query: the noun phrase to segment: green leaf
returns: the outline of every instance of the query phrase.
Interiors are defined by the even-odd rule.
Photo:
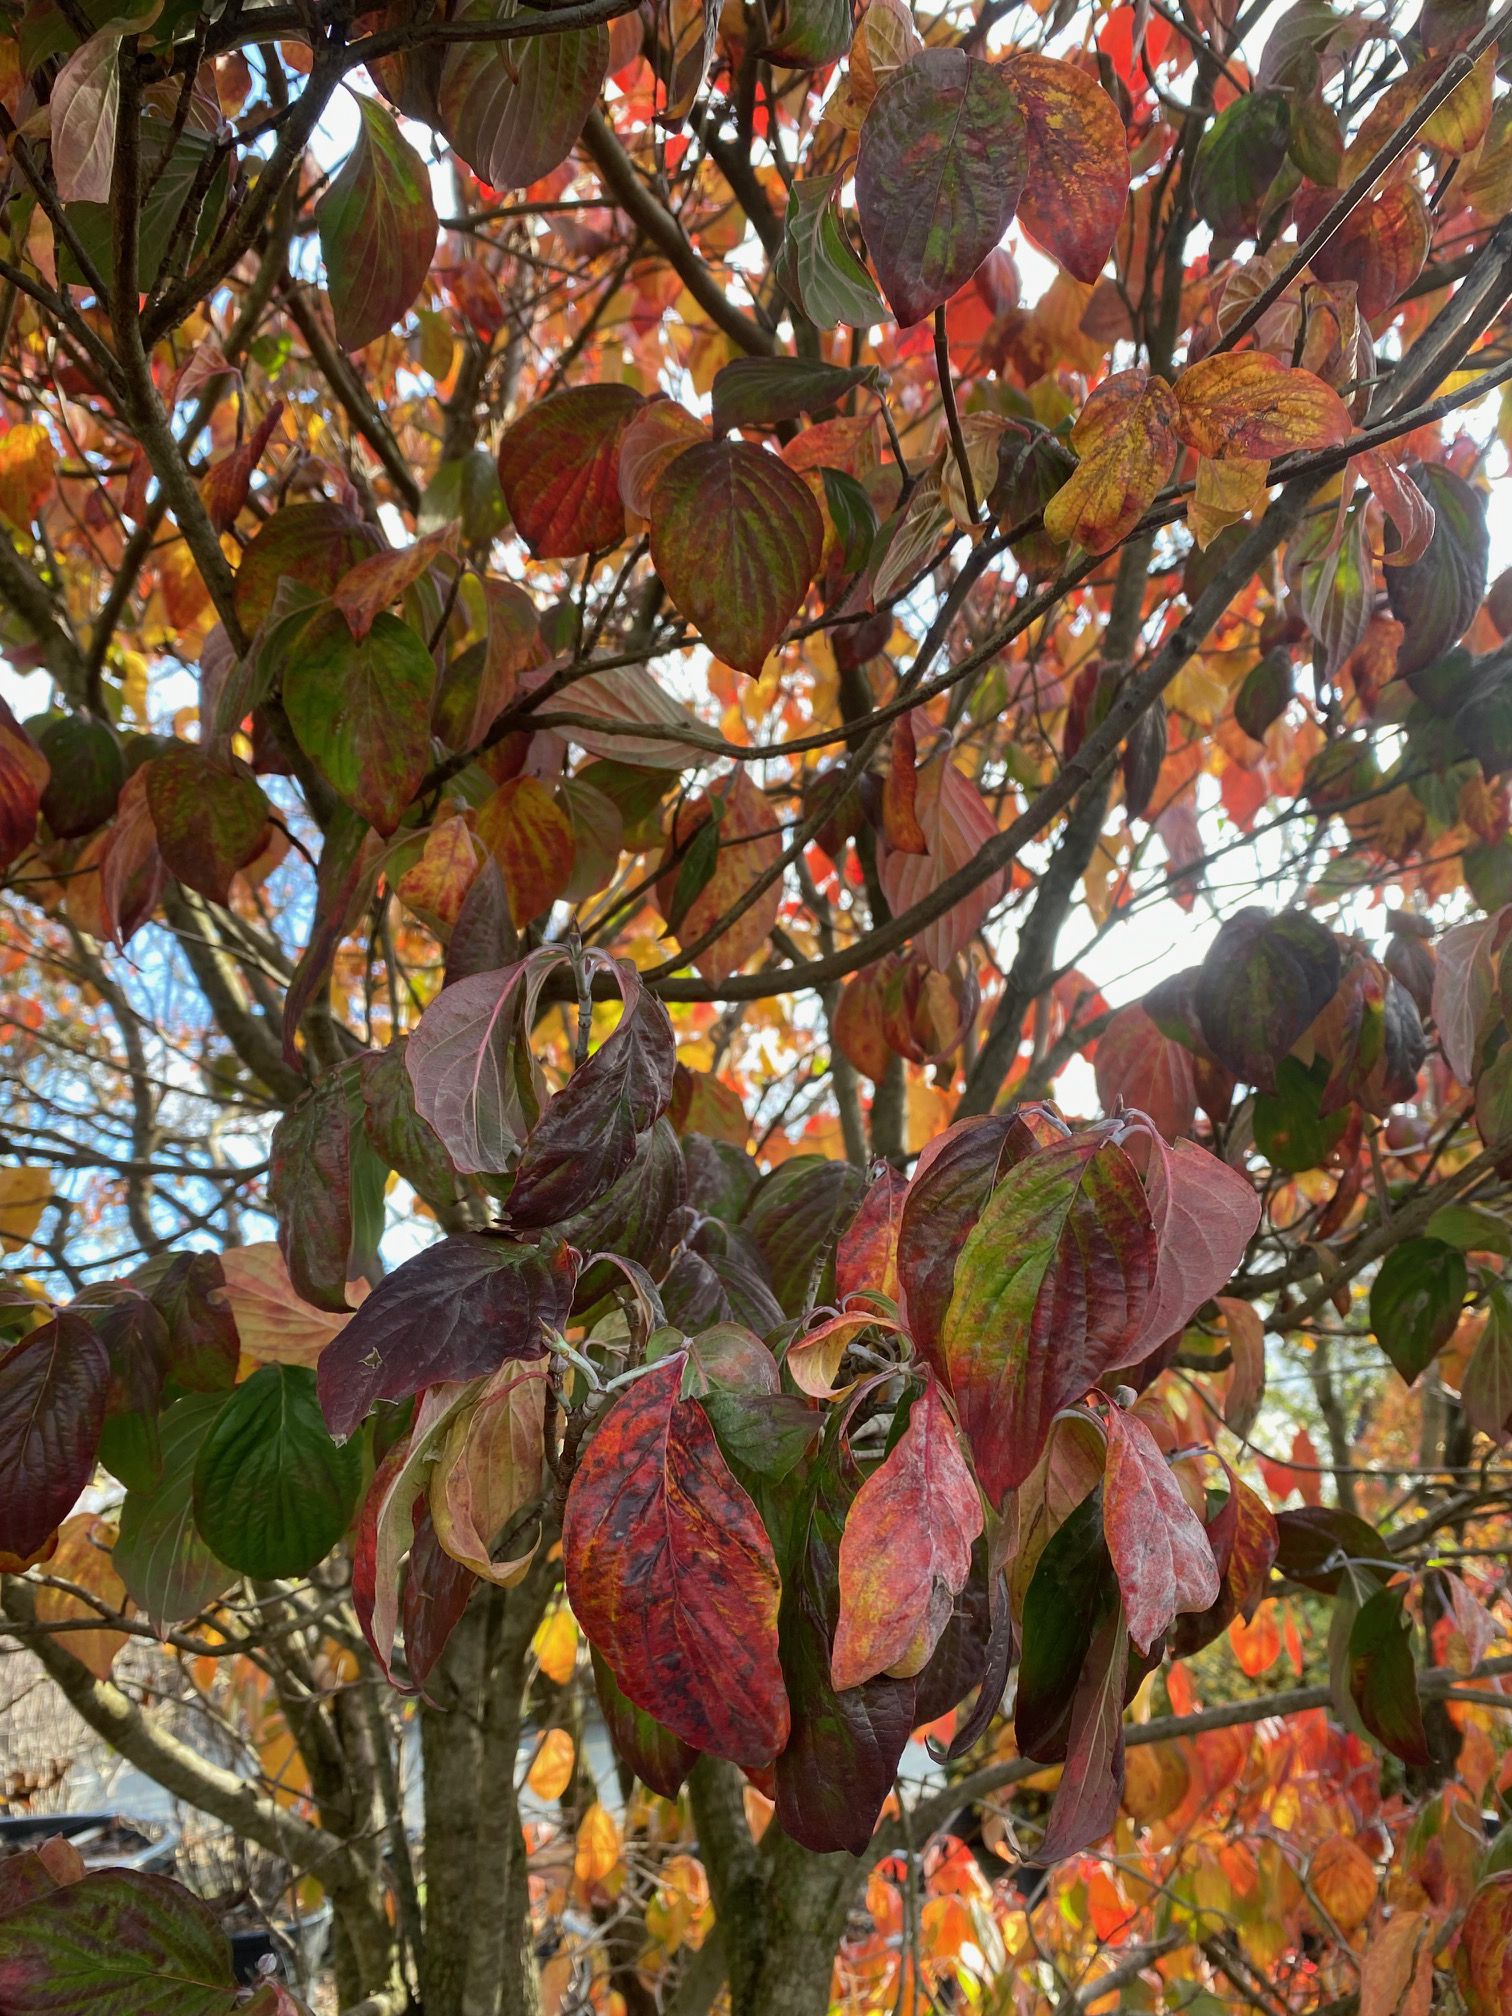
[[[5,1957],[0,1970],[6,2016],[132,2016],[230,2016],[236,1984],[230,1945],[210,1906],[168,1878],[126,1869],[89,1870],[79,1881],[43,1891],[5,1915],[0,1934]]]
[[[190,224],[184,217],[199,178],[214,150],[214,136],[188,128],[175,139],[170,121],[148,116],[140,121],[140,153],[148,179],[138,222],[138,284],[144,291],[157,284],[170,248],[177,241],[182,248],[181,224],[193,257],[203,255],[223,216],[230,184],[230,155],[223,156],[198,207],[198,218]],[[80,243],[108,287],[114,276],[113,212],[107,202],[78,202],[67,205],[66,214]],[[83,285],[84,276],[65,241],[58,242],[60,280]],[[154,183],[149,178],[171,143],[173,147]]]
[[[587,28],[515,39],[452,45],[445,58],[439,89],[439,128],[477,177],[500,191],[522,188],[556,169],[572,151],[607,74],[611,48],[607,27],[597,24]],[[453,18],[486,22],[545,19],[542,10],[519,6],[516,0],[474,0]]]
[[[863,125],[856,171],[856,194],[863,233],[884,294],[902,325],[921,321],[967,282],[997,246],[1015,212],[1027,173],[1027,127],[1013,88],[991,64],[955,49],[925,49],[895,73],[874,101]]]
[[[1287,156],[1291,130],[1290,102],[1285,92],[1270,90],[1245,93],[1225,108],[1202,136],[1193,167],[1193,198],[1199,214],[1219,238],[1233,241],[1252,233],[1259,219],[1263,198]]]
[[[357,144],[315,211],[337,337],[347,349],[357,349],[387,331],[406,314],[424,285],[436,244],[438,226],[426,164],[404,138],[392,114],[378,99],[365,96],[356,99],[361,117]]]
[[[1350,1694],[1369,1733],[1396,1757],[1411,1765],[1426,1766],[1432,1761],[1423,1724],[1415,1669],[1410,1644],[1410,1623],[1404,1612],[1403,1595],[1395,1586],[1377,1590],[1360,1607],[1349,1635],[1347,1673]]]
[[[785,285],[812,322],[819,328],[833,328],[837,323],[856,328],[867,328],[885,318],[885,305],[845,233],[835,202],[842,179],[841,174],[795,179],[789,197],[780,265]]]
[[[158,1631],[193,1616],[226,1591],[237,1572],[216,1556],[196,1526],[193,1505],[194,1470],[201,1446],[224,1403],[221,1394],[193,1394],[180,1399],[161,1419],[162,1471],[156,1484],[150,1491],[127,1490],[112,1562],[133,1599]]]
[[[201,1532],[220,1557],[243,1573],[261,1577],[302,1576],[318,1564],[345,1533],[357,1501],[363,1455],[356,1441],[337,1446],[328,1433],[317,1401],[315,1373],[306,1367],[265,1364],[229,1396],[199,1450],[193,1480],[195,1512]]]
[[[841,546],[841,564],[846,572],[854,571],[864,564],[877,531],[877,517],[869,495],[862,484],[847,472],[825,467],[820,471],[825,487],[826,504]]]
[[[1370,1291],[1370,1325],[1385,1353],[1409,1386],[1419,1377],[1453,1333],[1458,1323],[1469,1278],[1463,1253],[1438,1238],[1424,1236],[1407,1240],[1386,1257]]]
[[[1330,1076],[1326,1061],[1319,1059],[1309,1066],[1289,1056],[1277,1067],[1275,1091],[1257,1095],[1253,1111],[1255,1145],[1275,1169],[1291,1174],[1320,1167],[1349,1124],[1348,1108],[1324,1116],[1320,1104]]]
[[[880,377],[874,365],[845,367],[799,357],[744,357],[723,366],[715,376],[712,391],[713,424],[717,434],[741,427],[774,427],[805,414],[822,413],[859,386],[875,387]]]
[[[283,679],[284,703],[297,741],[338,796],[385,836],[397,828],[429,765],[431,750],[429,725],[436,680],[435,662],[417,634],[392,613],[380,613],[361,642],[353,637],[344,617],[334,610],[304,630]]]
[[[679,612],[695,625],[720,660],[755,677],[801,605],[822,557],[824,522],[809,486],[778,457],[749,443],[727,441],[699,443],[676,456],[660,477],[654,493],[650,541],[652,561]]]
[[[229,762],[217,761],[195,746],[175,741],[167,751],[146,765],[148,804],[165,866],[182,884],[221,905],[228,903],[232,877],[262,851],[269,834],[270,805],[250,772]]]

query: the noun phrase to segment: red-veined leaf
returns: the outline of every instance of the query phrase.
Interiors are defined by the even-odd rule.
[[[620,495],[619,455],[622,437],[644,407],[639,393],[616,383],[566,388],[530,406],[505,431],[498,450],[499,479],[515,525],[536,558],[567,557],[617,546],[625,537],[625,507]]]

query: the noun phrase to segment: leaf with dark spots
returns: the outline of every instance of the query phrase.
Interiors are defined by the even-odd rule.
[[[595,1689],[616,1755],[649,1789],[665,1799],[677,1799],[699,1753],[654,1717],[628,1700],[619,1688],[602,1653],[590,1647]]]
[[[1130,1639],[1139,1651],[1146,1654],[1179,1612],[1205,1612],[1220,1596],[1220,1576],[1204,1528],[1185,1500],[1164,1455],[1147,1425],[1136,1416],[1111,1407],[1104,1416],[1109,1443],[1104,1491],[1104,1530],[1123,1600]]]
[[[801,604],[821,561],[824,537],[823,517],[808,484],[776,455],[746,442],[700,442],[679,453],[663,471],[651,499],[651,556],[657,572],[680,613],[696,627],[715,655],[734,668],[756,677]]]
[[[831,1682],[831,1643],[840,1612],[839,1563],[843,1526],[858,1485],[854,1473],[841,1475],[833,1457],[818,1470],[784,1591],[781,1619],[782,1661],[792,1707],[792,1733],[776,1764],[776,1817],[786,1833],[813,1852],[865,1852],[915,1720],[916,1681],[881,1676],[839,1693]]]
[[[1270,185],[1286,159],[1291,133],[1291,104],[1286,94],[1273,90],[1249,92],[1238,97],[1221,112],[1201,138],[1193,164],[1192,193],[1196,210],[1216,236],[1230,244],[1254,232]]]
[[[499,1173],[512,1168],[543,1104],[544,1090],[527,1039],[546,980],[568,961],[565,948],[542,947],[513,965],[475,974],[448,985],[428,1006],[407,1042],[406,1063],[418,1112],[437,1133],[460,1173]]]
[[[93,1471],[111,1377],[108,1351],[84,1315],[66,1309],[32,1332],[0,1359],[0,1556],[21,1565],[37,1552],[72,1508]]]
[[[861,1486],[849,1509],[840,1549],[840,1607],[832,1653],[832,1681],[843,1692],[887,1671],[909,1678],[923,1670],[932,1657],[970,1572],[972,1546],[984,1523],[979,1493],[961,1452],[954,1423],[938,1382],[930,1378],[910,1409],[903,1433]]]
[[[1432,1761],[1424,1726],[1403,1595],[1395,1586],[1378,1589],[1361,1606],[1350,1631],[1348,1650],[1348,1688],[1367,1730],[1394,1755],[1408,1764],[1426,1768]]]
[[[625,508],[620,495],[619,446],[626,429],[645,403],[628,385],[603,384],[567,388],[527,407],[503,434],[498,455],[499,479],[515,525],[537,558],[568,557],[618,546],[626,536]]]
[[[1259,909],[1245,909],[1225,922],[1204,960],[1194,999],[1203,1041],[1231,1072],[1265,1092],[1274,1089],[1277,1068],[1332,997],[1341,979],[1342,959],[1335,935],[1301,911],[1271,915]]]
[[[262,852],[269,835],[270,805],[250,773],[228,762],[220,762],[191,745],[175,742],[171,748],[145,765],[147,798],[163,863],[181,883],[221,905],[228,903],[232,877]]]
[[[333,1437],[347,1438],[378,1400],[401,1400],[439,1382],[466,1380],[495,1371],[507,1360],[539,1356],[544,1350],[543,1328],[559,1330],[567,1323],[577,1272],[577,1258],[566,1246],[532,1246],[485,1234],[465,1232],[440,1241],[387,1275],[321,1355],[317,1369],[321,1406]]]
[[[1092,282],[1100,275],[1127,205],[1130,170],[1124,124],[1116,104],[1094,76],[1076,64],[1029,50],[1016,50],[1002,64],[1002,74],[1012,88],[1027,129],[1026,183],[1018,205],[1018,221],[1077,281]]]
[[[1016,1112],[961,1119],[924,1147],[906,1194],[898,1234],[898,1270],[906,1306],[907,1323],[916,1347],[940,1369],[938,1338],[951,1295],[957,1258],[996,1184],[1007,1169],[1040,1146],[1065,1133],[1064,1124],[1043,1108],[1028,1106]]]
[[[665,1007],[641,984],[633,966],[624,961],[599,959],[592,962],[612,974],[621,992],[623,1006],[619,1024],[550,1101],[529,1136],[516,1171],[508,1207],[512,1222],[524,1225],[552,1224],[588,1207],[624,1173],[635,1157],[638,1139],[666,1112],[671,1096],[677,1045]]]
[[[996,247],[1012,219],[1024,186],[1028,163],[1026,122],[1015,90],[991,64],[956,49],[924,49],[893,75],[872,103],[863,126],[856,172],[856,193],[863,233],[884,293],[901,325],[916,324],[963,287]]]
[[[707,1417],[697,1401],[679,1399],[684,1362],[681,1353],[650,1369],[614,1401],[581,1457],[567,1495],[562,1544],[568,1597],[577,1618],[630,1700],[660,1718],[686,1743],[751,1767],[769,1762],[787,1742],[790,1715],[778,1655],[777,1626],[780,1582],[772,1546],[755,1508],[726,1465]]]
[[[1094,1133],[1038,1150],[1012,1168],[997,1186],[961,1251],[938,1347],[980,1480],[994,1506],[1031,1473],[1045,1445],[1054,1415],[1126,1360],[1142,1325],[1155,1279],[1156,1241],[1149,1206],[1130,1158],[1116,1142]]]
[[[834,1249],[839,1230],[855,1208],[864,1179],[850,1164],[802,1154],[784,1162],[758,1182],[742,1212],[742,1227],[758,1247],[769,1273],[772,1289],[785,1314],[798,1315],[815,1300],[828,1300]]]
[[[1097,1626],[1071,1700],[1066,1761],[1045,1833],[1033,1860],[1047,1866],[1098,1843],[1113,1829],[1123,1785],[1124,1755],[1123,1713],[1129,1637],[1120,1612],[1103,1615]]]
[[[280,1248],[295,1289],[317,1308],[344,1313],[348,1306],[346,1290],[353,1237],[350,1120],[347,1086],[342,1072],[326,1072],[311,1091],[279,1121],[272,1140],[269,1197],[277,1217]]]

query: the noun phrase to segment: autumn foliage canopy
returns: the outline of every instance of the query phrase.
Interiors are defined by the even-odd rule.
[[[334,1904],[333,1992],[362,2016],[889,2012],[1260,2011],[1262,2016],[1505,2016],[1512,2007],[1512,1612],[1505,1578],[1512,1427],[1512,572],[1503,571],[1512,374],[1512,21],[1480,0],[1347,8],[1178,1],[639,0],[223,0],[16,0],[0,9],[0,872],[0,1146],[0,1547],[6,1627],[98,1737]],[[0,2016],[149,2015],[296,2016],[291,1987],[238,1995],[215,1914],[167,1878],[85,1868],[57,1845],[0,1862]],[[215,1719],[223,1764],[168,1730],[165,1703]],[[423,1826],[403,1789],[423,1755]]]

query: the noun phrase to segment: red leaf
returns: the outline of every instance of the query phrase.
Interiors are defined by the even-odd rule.
[[[756,677],[801,604],[823,556],[824,520],[808,484],[768,450],[740,441],[700,442],[678,454],[662,471],[651,498],[651,559],[678,611],[697,628],[713,652],[732,667]]]
[[[904,1201],[909,1191],[909,1181],[890,1164],[881,1165],[854,1218],[840,1239],[836,1259],[836,1296],[842,1304],[853,1294],[869,1292],[882,1294],[895,1301],[899,1300],[898,1245]]]
[[[565,389],[531,406],[505,430],[498,451],[499,480],[516,527],[536,558],[568,557],[616,546],[625,538],[625,508],[620,496],[619,455],[622,435],[644,405],[640,395],[627,385],[601,384]]]
[[[1219,1598],[1220,1576],[1204,1528],[1187,1503],[1152,1432],[1139,1417],[1110,1407],[1105,1417],[1108,1439],[1104,1495],[1104,1529],[1123,1597],[1130,1638],[1138,1651],[1146,1654],[1179,1612],[1204,1612]]]
[[[888,846],[902,853],[923,855],[927,850],[927,840],[916,814],[917,783],[916,744],[911,714],[903,714],[893,723],[891,763],[884,781],[882,818],[883,830]]]
[[[1151,1123],[1145,1185],[1157,1243],[1156,1276],[1143,1321],[1124,1362],[1133,1364],[1182,1328],[1198,1308],[1231,1280],[1260,1221],[1260,1200],[1248,1180],[1195,1143],[1183,1140],[1169,1146]]]
[[[359,132],[354,149],[318,204],[315,215],[337,336],[345,349],[357,349],[386,333],[407,313],[424,286],[436,245],[438,225],[426,163],[404,138],[391,112],[374,96],[358,96]]]
[[[518,930],[540,915],[567,889],[577,852],[571,820],[550,787],[533,776],[523,775],[509,779],[478,810],[475,830],[498,864],[508,892],[511,918]]]
[[[0,1557],[9,1556],[13,1565],[25,1562],[40,1549],[71,1509],[93,1472],[110,1381],[108,1350],[84,1316],[65,1310],[28,1335],[0,1361]]]
[[[966,284],[1003,237],[1024,186],[1027,161],[1025,122],[1014,90],[992,66],[959,50],[925,48],[894,75],[874,101],[863,124],[856,173],[856,193],[862,229],[883,290],[901,325],[920,321]]]
[[[919,777],[914,808],[927,845],[924,855],[903,853],[885,845],[881,852],[880,873],[887,899],[895,913],[905,911],[928,896],[959,869],[976,860],[984,845],[996,836],[995,819],[976,785],[952,762],[948,752],[931,761]],[[913,943],[931,965],[943,971],[956,954],[964,950],[1004,891],[1006,870],[987,876],[979,886],[919,933]]]
[[[904,1434],[860,1488],[847,1515],[839,1555],[840,1607],[831,1660],[832,1684],[842,1692],[886,1672],[906,1678],[918,1674],[930,1659],[970,1572],[972,1544],[984,1525],[980,1496],[959,1448],[955,1426],[938,1383],[931,1376],[912,1407]]]
[[[700,1403],[678,1398],[685,1360],[680,1352],[639,1379],[614,1402],[580,1460],[569,1491],[563,1523],[563,1551],[568,1599],[585,1632],[603,1654],[625,1696],[695,1747],[751,1767],[767,1763],[782,1749],[789,1732],[788,1704],[778,1657],[777,1624],[780,1584],[773,1548],[754,1506],[728,1469]]]
[[[1196,1060],[1188,1047],[1164,1035],[1141,1002],[1117,1010],[1098,1040],[1095,1063],[1098,1098],[1105,1112],[1114,1115],[1121,1105],[1146,1112],[1168,1140],[1188,1132],[1197,1112]]]
[[[183,884],[223,906],[228,902],[232,877],[262,851],[268,840],[270,806],[251,774],[229,762],[217,761],[195,746],[175,741],[163,754],[148,761],[146,791],[161,856],[166,867]]]
[[[0,870],[7,869],[34,840],[40,803],[50,775],[49,765],[31,737],[20,727],[9,707],[0,699]]]
[[[495,190],[522,189],[546,176],[566,160],[576,144],[608,73],[611,44],[606,25],[593,22],[590,26],[505,42],[484,40],[452,46],[445,55],[440,80],[435,123],[472,171]],[[494,0],[471,0],[464,13],[487,24],[507,11]]]
[[[438,558],[456,552],[457,526],[449,523],[403,547],[367,555],[345,572],[331,597],[345,617],[355,639],[365,638],[379,612],[397,602],[412,584],[421,578]],[[498,584],[506,592],[510,584]]]
[[[995,1506],[1030,1474],[1045,1445],[1054,1415],[1127,1359],[1142,1325],[1155,1277],[1156,1243],[1150,1211],[1136,1171],[1122,1147],[1106,1136],[1082,1135],[1034,1153],[1013,1167],[995,1190],[961,1251],[940,1344],[950,1384],[984,1489]]]
[[[1075,64],[1025,50],[1010,55],[1002,66],[1028,128],[1027,182],[1018,206],[1019,223],[1077,279],[1089,283],[1100,275],[1128,200],[1129,158],[1123,122],[1116,105],[1093,76]]]

